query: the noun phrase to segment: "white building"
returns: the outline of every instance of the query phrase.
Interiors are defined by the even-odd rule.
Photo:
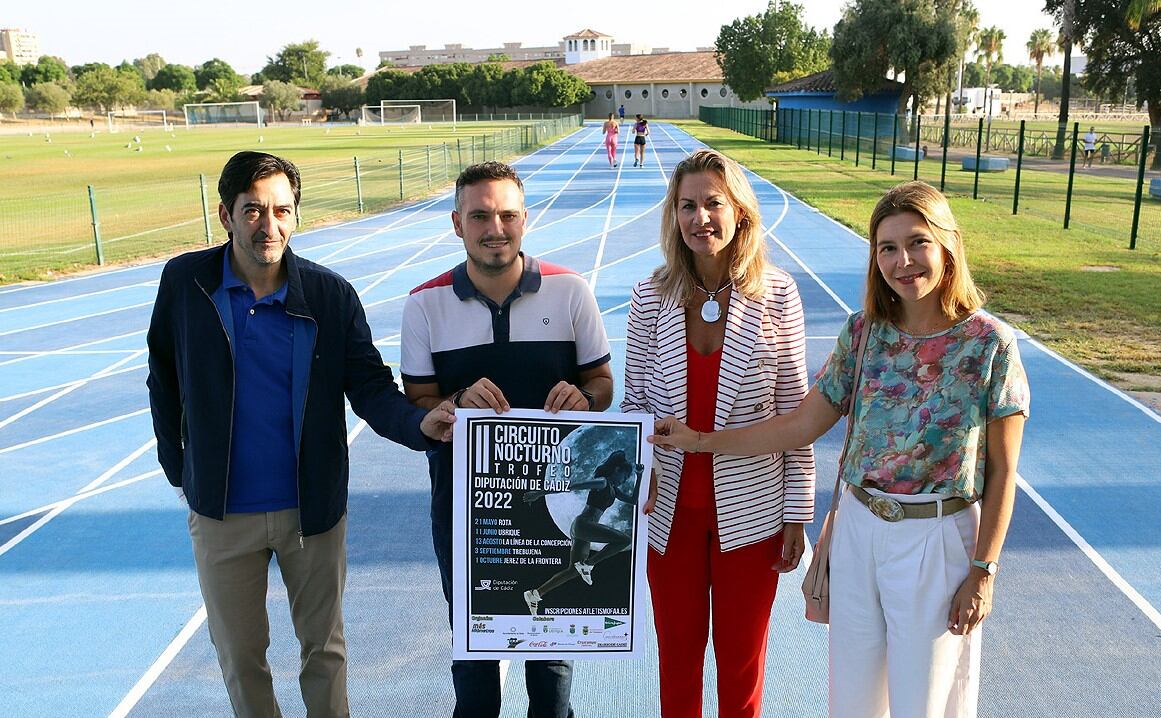
[[[0,29],[0,51],[6,59],[18,65],[32,65],[36,64],[41,54],[38,36],[34,33],[12,28]]]

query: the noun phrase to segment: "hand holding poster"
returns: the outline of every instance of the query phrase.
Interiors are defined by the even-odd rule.
[[[652,450],[645,440],[654,419],[650,415],[516,410],[498,414],[490,410],[457,410],[454,441],[455,485],[453,499],[453,655],[455,659],[617,657],[635,657],[643,651],[646,524],[641,509],[650,478]]]

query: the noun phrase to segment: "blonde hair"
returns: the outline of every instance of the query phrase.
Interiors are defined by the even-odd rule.
[[[933,187],[921,181],[913,181],[898,185],[891,189],[879,200],[872,213],[869,229],[870,250],[866,281],[865,315],[871,322],[899,322],[902,318],[902,305],[896,293],[890,288],[879,269],[877,261],[877,233],[882,222],[888,217],[910,212],[918,215],[924,220],[935,239],[943,249],[944,272],[940,288],[940,303],[943,315],[950,320],[957,320],[978,309],[984,304],[986,296],[974,283],[967,264],[962,235],[946,197]]]
[[[674,298],[683,306],[693,297],[697,280],[693,253],[684,241],[677,217],[678,192],[681,182],[687,175],[705,172],[714,174],[723,184],[728,201],[734,206],[738,221],[734,237],[728,248],[730,259],[729,275],[738,291],[751,298],[761,298],[765,291],[764,274],[770,265],[766,257],[766,246],[762,235],[759,203],[740,166],[733,160],[714,150],[700,149],[676,165],[664,199],[660,241],[664,264],[654,271],[653,279],[662,294]]]

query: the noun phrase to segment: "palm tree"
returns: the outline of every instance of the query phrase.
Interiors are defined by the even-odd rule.
[[[1126,10],[1126,21],[1130,28],[1135,31],[1139,30],[1140,26],[1147,17],[1153,14],[1161,11],[1161,0],[1130,0]]]
[[[990,128],[992,116],[993,94],[991,89],[990,75],[994,66],[1002,60],[1002,44],[1006,36],[1003,30],[996,26],[992,26],[979,31],[977,42],[977,61],[985,65],[985,109],[988,127],[988,132],[985,142],[985,147],[990,149]]]
[[[1049,29],[1036,29],[1032,34],[1026,45],[1031,60],[1035,62],[1036,68],[1036,91],[1034,105],[1034,114],[1038,113],[1042,69],[1045,58],[1054,54],[1055,48],[1055,42]]]
[[[972,5],[967,2],[959,16],[959,27],[962,34],[960,55],[958,91],[962,98],[962,80],[965,62],[964,57],[969,48],[978,41],[979,30],[979,11]],[[957,98],[957,104],[961,104],[961,98]]]

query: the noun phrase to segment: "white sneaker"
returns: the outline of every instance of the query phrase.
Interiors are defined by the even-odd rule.
[[[587,564],[582,562],[578,562],[573,565],[585,583],[591,586],[592,584],[592,575],[593,566]]]
[[[536,588],[522,593],[532,616],[538,615],[538,609],[541,598]]]

